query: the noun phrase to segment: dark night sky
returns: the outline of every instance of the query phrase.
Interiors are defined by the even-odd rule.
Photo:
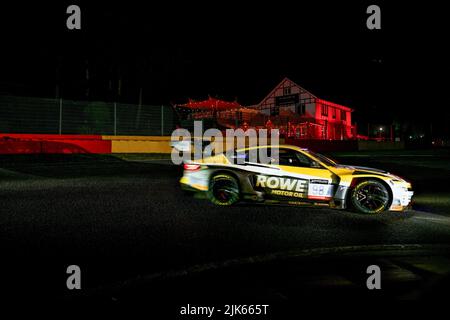
[[[252,8],[240,1],[182,2],[167,2],[162,6],[129,1],[116,4],[81,1],[63,1],[52,5],[36,0],[32,5],[22,2],[0,6],[1,61],[0,66],[0,93],[7,94],[55,97],[55,85],[59,83],[62,96],[69,99],[116,100],[137,104],[139,87],[143,87],[143,103],[152,104],[183,102],[188,98],[205,98],[208,94],[228,99],[236,98],[243,104],[255,104],[286,75],[318,96],[356,109],[356,120],[391,121],[395,119],[412,119],[429,121],[437,118],[431,108],[438,108],[438,122],[449,123],[449,100],[446,94],[448,66],[447,32],[445,26],[445,10],[439,5],[428,4],[417,5],[404,1],[395,5],[378,1],[345,1],[341,3],[318,1],[276,1],[267,5],[256,1]],[[82,11],[82,31],[66,30],[66,7],[71,4],[79,4]],[[366,28],[366,9],[369,4],[379,4],[382,11],[382,30],[371,31]],[[118,77],[122,79],[122,96],[116,97]],[[88,64],[90,78],[88,86],[84,75]],[[86,89],[89,85],[90,91],[86,98]]]

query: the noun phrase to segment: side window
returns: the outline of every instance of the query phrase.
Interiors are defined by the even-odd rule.
[[[239,158],[243,160],[244,162],[255,163],[270,164],[271,149],[269,148],[261,148],[259,149],[247,150],[243,153],[237,154],[235,158]],[[263,156],[263,158],[261,158],[261,153]]]
[[[321,168],[320,164],[319,164],[302,153],[289,149],[279,148],[278,153],[279,161],[278,165],[289,166],[303,167],[316,168]],[[255,155],[256,157],[256,163],[266,164],[270,164],[272,162],[270,160],[272,156],[272,150],[270,147],[263,150],[255,149],[256,150],[255,154],[247,150],[243,153],[238,153],[233,156],[231,160],[236,164],[243,164],[248,162],[251,163],[255,163]],[[260,153],[260,152],[266,153],[263,160]]]
[[[249,155],[248,151],[244,152],[238,152],[240,153],[235,152],[232,156],[228,158],[229,161],[234,164],[243,164],[249,160]]]
[[[298,160],[294,153],[290,150],[283,149],[279,149],[279,165],[291,166],[295,166],[299,165]]]
[[[300,164],[299,166],[305,167],[318,168],[321,166],[313,160],[306,156],[302,153],[298,152],[295,152],[296,155]]]
[[[288,149],[280,149],[279,152],[279,163],[280,165],[291,166],[306,167],[310,167],[311,165],[311,160],[307,157],[295,151]]]
[[[279,152],[279,163],[280,165],[291,166],[301,167],[316,168],[320,168],[320,165],[308,157],[303,154],[302,153],[287,149],[280,149]]]

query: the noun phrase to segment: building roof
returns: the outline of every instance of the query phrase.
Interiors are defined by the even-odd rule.
[[[317,99],[317,102],[322,103],[341,109],[348,111],[353,111],[353,109],[349,108],[349,107],[332,102],[322,99],[318,98],[318,97],[302,87],[295,82],[290,79],[286,77],[285,77],[255,106],[262,104],[263,102],[274,94],[276,90],[286,82],[290,82],[292,86],[293,85],[299,87],[303,93],[306,93],[310,95],[314,98]]]
[[[270,97],[271,95],[275,93],[276,90],[286,82],[290,82],[296,86],[300,87],[304,92],[308,93],[315,98],[317,98],[316,96],[311,93],[307,90],[300,86],[298,84],[286,77],[280,82],[257,104],[260,104]]]
[[[236,101],[230,102],[218,99],[211,97],[210,96],[207,100],[197,101],[196,101],[189,99],[188,103],[182,104],[178,104],[177,107],[186,107],[192,109],[196,109],[217,110],[221,110],[234,109],[241,108],[241,105],[237,102]]]

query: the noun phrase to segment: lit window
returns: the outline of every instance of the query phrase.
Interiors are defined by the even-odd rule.
[[[324,116],[328,116],[328,106],[326,105],[322,105],[321,114]]]

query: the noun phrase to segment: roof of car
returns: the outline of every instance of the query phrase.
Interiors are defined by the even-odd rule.
[[[243,148],[236,150],[239,151],[243,151],[257,149],[271,147],[276,147],[277,145],[259,145],[261,146],[256,146]],[[297,146],[282,144],[281,144],[277,146],[279,147],[277,148],[286,148],[294,150],[299,150],[306,151],[309,149],[305,148],[302,148]]]

